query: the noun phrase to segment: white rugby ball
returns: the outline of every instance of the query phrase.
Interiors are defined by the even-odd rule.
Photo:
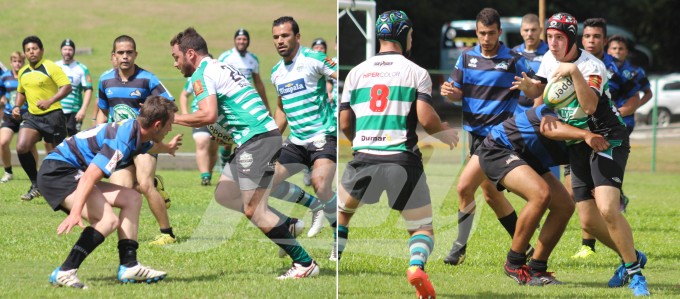
[[[572,78],[570,77],[560,77],[560,78],[551,82],[545,87],[543,95],[543,101],[548,107],[555,108],[561,108],[566,106],[570,104],[576,98],[576,94]]]

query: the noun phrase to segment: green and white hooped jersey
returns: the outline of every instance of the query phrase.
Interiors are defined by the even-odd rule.
[[[341,102],[341,109],[346,109],[348,104],[356,116],[355,136],[352,149],[356,151],[376,155],[390,155],[413,150],[417,143],[417,136],[415,132],[417,124],[417,115],[415,110],[415,102],[420,98],[431,99],[432,83],[427,71],[399,54],[376,55],[356,66],[349,72],[344,82],[344,87]]]
[[[83,103],[83,99],[82,92],[88,89],[92,89],[92,82],[90,73],[88,69],[85,65],[75,61],[67,65],[65,64],[63,60],[55,62],[60,68],[61,67],[71,82],[72,88],[71,93],[61,100],[63,112],[67,114],[77,112],[79,111]]]
[[[617,115],[619,114],[610,99],[608,72],[603,62],[591,54],[586,51],[579,49],[580,55],[577,60],[573,62],[581,72],[589,87],[596,91],[600,97],[599,101],[608,101],[611,109]],[[586,130],[591,130],[588,123],[592,118],[583,111],[577,99],[565,107],[555,109],[559,119],[572,126]],[[548,85],[552,80],[552,75],[559,66],[560,62],[556,60],[552,53],[548,51],[544,56],[536,76],[548,79]],[[610,114],[612,111],[602,111],[598,108],[595,113],[594,118],[611,118],[607,115],[601,117],[599,115]],[[582,142],[582,140],[566,140],[568,145]],[[620,122],[623,124],[622,119],[618,116]]]
[[[191,85],[195,97],[190,111],[195,112],[198,108],[198,103],[210,95],[217,95],[218,117],[214,128],[221,134],[227,134],[233,138],[233,142],[240,146],[254,136],[259,134],[278,129],[275,122],[269,113],[258,94],[243,74],[231,65],[206,57],[200,63],[198,68],[191,77]]]
[[[337,118],[333,106],[329,101],[326,86],[326,78],[337,71],[337,64],[323,53],[314,51],[308,48],[300,46],[296,55],[291,63],[285,63],[282,59],[273,67],[271,76],[272,82],[282,100],[283,107],[291,132],[289,138],[291,142],[297,145],[305,145],[328,135],[337,136]]]
[[[236,68],[248,79],[251,84],[254,84],[253,79],[253,73],[258,74],[260,73],[259,66],[259,60],[254,54],[250,52],[246,52],[245,56],[241,56],[239,52],[234,48],[224,52],[218,57],[218,61],[232,65]]]

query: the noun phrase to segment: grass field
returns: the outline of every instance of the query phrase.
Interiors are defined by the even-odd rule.
[[[185,81],[178,70],[174,68],[168,41],[177,33],[192,25],[206,39],[211,53],[216,57],[233,46],[233,33],[241,26],[249,31],[251,38],[249,50],[258,56],[260,63],[260,71],[271,107],[276,107],[276,93],[270,79],[271,69],[280,58],[271,39],[271,22],[282,15],[294,16],[300,27],[301,45],[309,47],[315,38],[322,37],[327,41],[329,57],[337,56],[333,44],[336,33],[336,0],[306,1],[302,0],[282,1],[266,0],[232,1],[209,0],[205,1],[157,0],[134,1],[124,0],[115,2],[105,1],[79,1],[75,0],[51,1],[28,0],[24,1],[0,1],[0,17],[3,21],[0,31],[0,60],[8,67],[10,53],[21,49],[22,40],[28,35],[37,35],[42,39],[45,50],[44,58],[55,61],[61,59],[59,45],[66,38],[73,39],[78,49],[92,48],[92,54],[77,54],[75,58],[89,67],[95,88],[94,97],[99,75],[110,68],[110,56],[113,39],[125,33],[136,39],[138,55],[135,63],[157,75],[173,95],[178,98]],[[185,133],[186,141],[183,151],[194,152],[194,147],[189,128],[176,127],[175,131]],[[84,127],[89,127],[89,112]]]
[[[112,298],[159,297],[186,298],[336,298],[336,263],[328,261],[332,240],[332,232],[327,227],[313,239],[307,238],[305,233],[299,240],[321,267],[320,277],[293,281],[279,281],[274,278],[290,268],[290,258],[281,259],[276,255],[278,248],[242,216],[217,205],[213,199],[214,186],[203,187],[193,180],[194,173],[186,171],[161,171],[174,203],[169,211],[171,223],[179,239],[177,244],[164,247],[154,247],[147,244],[158,232],[157,224],[145,203],[141,213],[138,258],[142,263],[168,272],[168,278],[156,284],[119,285],[115,277],[118,264],[117,241],[115,235],[110,237],[85,260],[78,273],[79,278],[90,288],[86,291],[51,287],[48,283],[48,276],[54,268],[61,264],[82,231],[79,227],[67,236],[56,236],[56,228],[66,215],[61,212],[52,212],[42,197],[26,203],[19,200],[29,183],[23,171],[16,170],[16,180],[0,185],[1,198],[0,203],[0,258],[3,262],[0,272],[0,298]],[[280,211],[301,217],[309,223],[310,214],[288,203],[272,202]],[[294,182],[300,182],[300,177],[293,177]]]
[[[556,271],[556,277],[567,284],[561,286],[537,287],[521,287],[504,275],[502,268],[511,240],[498,222],[492,210],[486,205],[478,191],[478,211],[464,264],[456,267],[446,265],[442,262],[457,234],[457,196],[455,192],[456,177],[460,169],[460,147],[451,153],[435,144],[434,153],[425,165],[433,201],[436,246],[427,265],[427,270],[440,298],[514,298],[533,297],[556,298],[591,298],[632,297],[629,288],[609,289],[606,284],[618,263],[617,255],[598,242],[596,256],[588,261],[576,261],[569,258],[580,246],[580,230],[577,216],[572,218],[565,233],[549,261],[549,271]],[[658,167],[665,169],[654,174],[648,172],[649,146],[644,144],[634,144],[629,162],[630,170],[626,172],[624,188],[631,201],[626,217],[635,231],[636,247],[647,253],[649,262],[644,273],[648,279],[652,295],[656,297],[680,297],[680,282],[677,277],[680,260],[677,245],[680,240],[680,220],[677,216],[680,206],[678,201],[680,173],[680,157],[676,154],[680,147],[676,143],[658,147],[663,160]],[[339,267],[339,298],[408,298],[413,296],[414,290],[407,282],[405,272],[408,265],[407,233],[401,216],[388,208],[384,198],[379,204],[361,207],[350,224],[349,241]],[[348,157],[347,144],[343,143],[339,166],[341,175]],[[518,213],[523,206],[523,201],[514,195],[508,194]]]

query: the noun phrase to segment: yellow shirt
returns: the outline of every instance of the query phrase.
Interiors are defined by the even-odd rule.
[[[43,59],[33,68],[28,64],[21,68],[18,73],[18,86],[17,91],[24,94],[29,107],[28,112],[34,115],[43,115],[54,110],[63,109],[60,101],[55,102],[47,110],[42,110],[36,106],[39,100],[48,100],[56,94],[59,88],[66,85],[70,85],[70,81],[62,69],[52,61]]]

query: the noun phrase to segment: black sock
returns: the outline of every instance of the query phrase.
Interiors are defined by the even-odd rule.
[[[28,176],[33,186],[37,186],[37,167],[35,159],[30,151],[22,154],[18,154],[18,156],[21,166]]]
[[[594,252],[595,250],[595,246],[596,240],[594,239],[582,239],[582,245],[584,245],[590,247]]]
[[[512,251],[514,250],[509,250],[508,254],[507,255],[508,267],[512,269],[517,269],[526,264],[526,257],[525,253],[519,253]]]
[[[512,238],[514,237],[515,229],[516,228],[517,216],[516,212],[513,209],[513,212],[508,215],[498,219],[502,225]]]
[[[465,213],[458,210],[458,235],[456,241],[454,242],[454,246],[464,251],[471,231],[474,219],[474,213]]]
[[[129,239],[118,240],[118,248],[119,252],[120,264],[127,267],[135,267],[138,263],[136,257],[136,251],[139,245],[137,241]]]
[[[5,167],[4,169],[6,173],[12,174],[12,168],[11,166],[9,167]]]
[[[99,245],[104,242],[105,238],[103,235],[90,226],[89,226],[84,229],[79,238],[61,267],[61,271],[67,271],[73,269],[77,269],[88,255]]]
[[[547,272],[547,267],[548,269],[547,262],[548,261],[542,261],[534,259],[531,259],[528,264],[528,265],[531,269],[531,270],[539,272]]]
[[[160,229],[160,232],[163,234],[168,234],[173,238],[175,238],[175,236],[173,232],[172,227],[168,227],[170,228]]]

